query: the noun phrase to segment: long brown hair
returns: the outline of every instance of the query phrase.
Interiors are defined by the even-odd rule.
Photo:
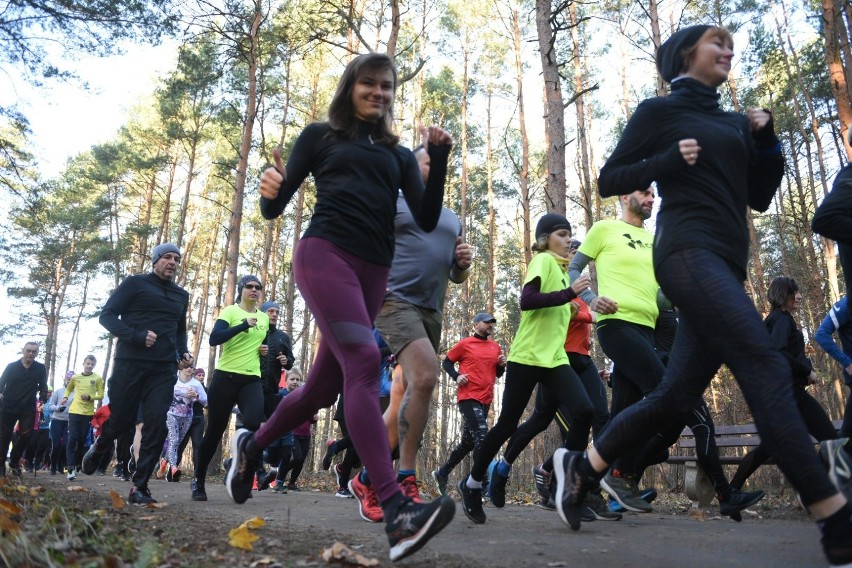
[[[368,70],[391,70],[393,77],[393,90],[395,95],[398,77],[394,63],[387,55],[378,53],[370,53],[357,56],[348,64],[341,77],[329,107],[328,114],[328,122],[332,132],[335,136],[347,139],[355,139],[358,134],[358,121],[355,114],[352,102],[352,93],[354,85],[363,73]],[[393,146],[399,142],[399,137],[392,133],[393,111],[393,100],[382,120],[377,121],[371,133],[372,141],[377,144]]]

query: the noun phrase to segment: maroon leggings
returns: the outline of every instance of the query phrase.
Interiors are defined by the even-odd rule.
[[[372,333],[373,322],[382,304],[386,290],[388,268],[365,261],[321,238],[310,237],[300,240],[294,255],[294,276],[305,303],[314,316],[322,334],[317,354],[305,384],[282,400],[270,418],[255,434],[256,443],[263,449],[298,425],[310,419],[319,409],[331,406],[342,391],[346,401],[345,418],[355,449],[370,473],[370,478],[380,501],[384,503],[400,492],[393,467],[379,401],[380,352]]]

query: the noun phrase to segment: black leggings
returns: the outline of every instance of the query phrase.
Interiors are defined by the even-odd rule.
[[[679,437],[683,425],[689,427],[693,434],[695,443],[696,460],[702,469],[710,478],[718,495],[727,495],[730,487],[719,457],[719,452],[715,440],[715,427],[706,402],[702,397],[698,405],[681,420],[656,435],[643,447],[637,462],[637,480],[641,478],[642,474],[647,467],[666,461],[669,456],[668,448],[672,445],[671,431],[676,429],[675,439]]]
[[[290,474],[290,484],[295,484],[303,468],[304,463],[310,450],[311,437],[299,436],[294,436],[291,454],[287,454],[286,447],[282,448],[282,459],[279,465],[278,471],[276,479],[284,484],[288,471]]]
[[[510,361],[507,366],[506,379],[502,402],[502,409],[496,424],[488,433],[478,451],[474,452],[473,466],[470,475],[475,481],[482,481],[485,476],[488,466],[504,442],[512,436],[537,384],[543,385],[549,389],[557,403],[566,405],[571,416],[574,436],[587,442],[594,413],[594,407],[580,379],[568,364],[550,368],[527,365]]]
[[[205,427],[205,418],[202,412],[201,416],[194,415],[189,429],[180,444],[177,455],[178,457],[176,466],[180,465],[184,451],[190,440],[193,446],[192,458],[194,470],[198,468],[200,453],[200,449],[203,438]]]
[[[707,250],[694,248],[675,251],[659,263],[656,275],[664,293],[680,310],[680,324],[663,382],[649,396],[613,418],[595,445],[603,460],[609,463],[682,417],[697,405],[709,383],[723,363],[731,369],[750,408],[765,447],[798,492],[805,506],[838,494],[811,443],[807,429],[794,400],[789,364],[772,344],[763,321],[743,289],[743,274],[717,255]]]
[[[510,439],[504,454],[507,463],[512,464],[535,436],[544,431],[555,417],[562,433],[563,445],[568,449],[582,451],[587,447],[588,439],[573,438],[570,433],[572,420],[567,406],[559,404],[546,387],[539,385],[536,392],[536,401],[532,415],[522,424],[517,429]],[[608,403],[605,390],[593,360],[589,356],[576,353],[568,353],[571,368],[577,373],[594,407],[594,413],[591,429],[595,439],[609,420]],[[545,469],[550,470],[548,465]]]
[[[838,434],[826,412],[817,400],[810,395],[802,385],[793,385],[793,395],[796,405],[808,431],[816,440],[821,441],[838,438]],[[746,454],[732,479],[731,484],[735,489],[741,489],[748,477],[771,457],[761,441],[760,445]]]
[[[605,354],[615,364],[611,375],[612,393],[611,416],[615,416],[627,408],[641,400],[659,385],[665,372],[665,368],[655,348],[654,328],[618,319],[606,319],[598,323],[596,328],[600,344]],[[638,462],[644,444],[651,441],[650,435],[648,440],[633,447],[612,464],[613,468],[618,469],[628,475],[640,476],[641,472]],[[672,431],[661,432],[665,438],[673,443],[679,434],[679,429],[672,440]]]
[[[215,369],[208,392],[208,404],[207,427],[202,440],[195,475],[199,479],[205,478],[211,460],[221,442],[224,432],[228,425],[234,404],[238,405],[242,417],[243,427],[253,431],[259,427],[264,417],[264,398],[260,377],[227,372]]]
[[[479,450],[488,432],[487,420],[490,404],[485,404],[472,399],[458,401],[458,408],[463,417],[464,425],[460,443],[453,449],[447,461],[440,469],[440,474],[444,477],[448,477],[449,473],[472,451]]]

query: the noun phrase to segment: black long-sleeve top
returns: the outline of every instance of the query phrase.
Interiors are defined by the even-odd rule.
[[[789,362],[793,376],[794,384],[798,385],[807,386],[809,376],[813,368],[811,362],[805,354],[804,336],[797,326],[793,317],[788,311],[773,309],[765,318],[764,322],[770,334],[772,343]]]
[[[164,362],[175,362],[188,351],[187,344],[186,321],[189,297],[188,292],[170,280],[161,278],[152,273],[129,276],[120,284],[106,302],[99,318],[100,324],[118,338],[116,359],[133,359]],[[149,330],[158,335],[155,343],[149,348],[144,345]]]
[[[268,348],[267,355],[260,355],[260,361],[261,379],[263,383],[263,389],[265,394],[277,394],[279,390],[279,385],[282,368],[289,370],[291,369],[294,361],[294,356],[292,352],[292,346],[290,337],[284,332],[271,325],[264,341]],[[277,356],[283,353],[287,359],[287,364],[282,366]]]
[[[271,200],[261,198],[260,206],[263,217],[270,220],[281,214],[289,201],[309,174],[313,174],[316,183],[317,199],[312,218],[304,237],[320,237],[365,260],[383,266],[390,266],[394,249],[394,221],[398,191],[401,190],[418,225],[426,232],[432,231],[437,224],[441,210],[450,145],[428,146],[431,163],[428,183],[424,186],[416,158],[410,150],[398,145],[392,147],[373,143],[370,134],[372,127],[369,123],[361,123],[358,138],[352,141],[333,136],[327,123],[315,123],[306,127],[295,143],[286,165],[286,178],[277,197]]]
[[[45,397],[48,388],[47,381],[46,367],[41,362],[33,361],[27,369],[19,359],[6,366],[0,378],[0,393],[2,397],[0,401],[0,408],[13,412],[30,412],[35,413],[36,394],[38,393],[41,397]]]
[[[783,156],[771,122],[752,135],[748,118],[741,114],[720,110],[716,90],[690,78],[683,78],[673,82],[670,96],[647,99],[639,105],[629,121],[619,142],[600,172],[599,191],[602,196],[626,195],[656,182],[662,203],[657,219],[654,254],[655,268],[672,252],[687,248],[707,249],[721,256],[740,272],[739,277],[745,279],[749,239],[745,213],[747,206],[760,211],[767,210],[783,176]],[[697,162],[690,167],[680,154],[679,140],[695,138],[701,148]]]

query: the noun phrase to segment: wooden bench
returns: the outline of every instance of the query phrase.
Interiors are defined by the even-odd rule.
[[[673,464],[684,466],[684,485],[687,496],[694,502],[703,507],[707,507],[715,496],[715,489],[709,477],[697,463],[695,452],[696,441],[690,428],[684,428],[676,444],[675,453],[671,454],[667,462]],[[720,463],[725,464],[739,465],[745,454],[759,445],[760,439],[755,423],[750,423],[739,425],[723,425],[715,427],[715,442],[720,451]],[[735,448],[743,450],[734,455],[724,452],[724,448]],[[833,422],[836,429],[840,428],[842,421],[838,420]],[[774,460],[770,459],[766,464],[775,464]]]

